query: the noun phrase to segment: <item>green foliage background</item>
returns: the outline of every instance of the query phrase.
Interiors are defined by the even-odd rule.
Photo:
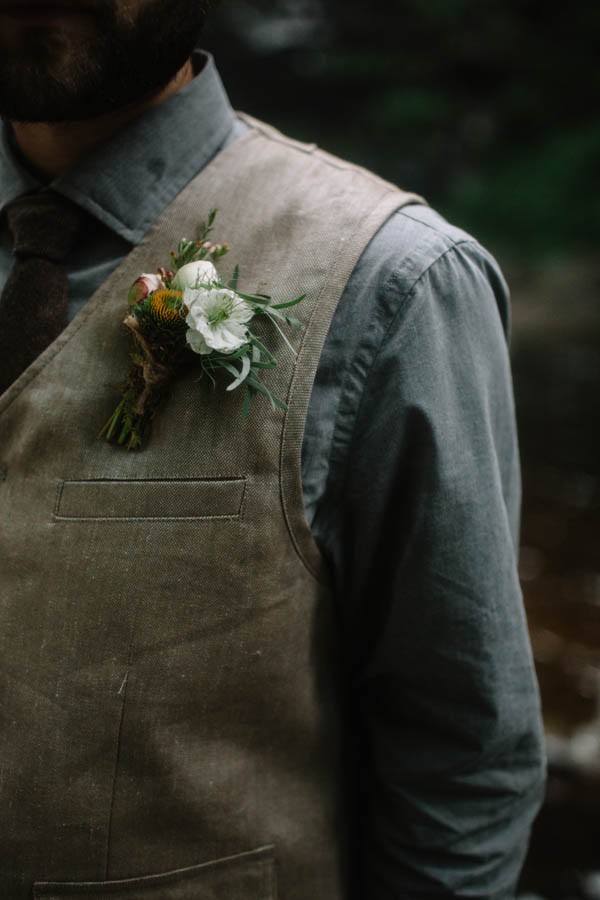
[[[577,2],[554,8],[531,0],[372,0],[368,5],[351,0],[224,0],[211,16],[203,42],[214,53],[235,106],[268,120],[288,133],[361,163],[403,186],[423,192],[434,206],[498,250],[536,259],[595,248],[600,222],[599,185],[600,133],[596,47],[600,26],[600,4]]]

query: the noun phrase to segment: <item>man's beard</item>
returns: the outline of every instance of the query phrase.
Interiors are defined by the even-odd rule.
[[[190,56],[199,39],[209,0],[149,0],[141,7],[133,25],[122,21],[118,15],[118,0],[98,0],[91,8],[94,26],[89,36],[80,37],[65,30],[42,27],[24,29],[18,48],[11,53],[0,43],[0,115],[9,120],[35,122],[60,122],[92,118],[152,94],[170,81]]]

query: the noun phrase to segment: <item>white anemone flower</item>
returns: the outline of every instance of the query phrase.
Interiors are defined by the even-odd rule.
[[[247,323],[254,317],[254,308],[233,291],[223,288],[200,288],[195,289],[189,288],[184,291],[183,300],[188,310],[186,322],[189,327],[186,337],[187,342],[194,352],[204,355],[215,351],[225,354],[235,352],[248,341]]]

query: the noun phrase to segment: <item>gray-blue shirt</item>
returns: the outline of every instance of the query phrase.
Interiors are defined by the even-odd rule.
[[[357,797],[361,899],[376,900],[423,897],[511,898],[543,791],[544,769],[538,695],[516,571],[520,493],[519,468],[507,343],[509,309],[506,285],[493,258],[472,238],[427,207],[408,207],[392,216],[370,244],[351,277],[331,325],[312,392],[303,445],[302,480],[307,519],[332,571],[347,659],[348,691],[356,717]],[[212,60],[198,54],[196,80],[163,104],[143,115],[51,184],[92,214],[87,229],[69,264],[70,312],[73,316],[178,193],[214,156],[247,128],[232,110]],[[0,150],[0,209],[17,196],[41,186],[19,158],[5,125]],[[0,282],[12,265],[10,238],[4,220],[0,225]]]

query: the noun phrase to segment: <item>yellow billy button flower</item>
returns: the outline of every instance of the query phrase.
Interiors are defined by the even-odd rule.
[[[181,320],[182,316],[181,312],[183,303],[183,295],[180,291],[164,289],[153,292],[148,299],[149,311],[153,319],[159,324],[168,326]]]

